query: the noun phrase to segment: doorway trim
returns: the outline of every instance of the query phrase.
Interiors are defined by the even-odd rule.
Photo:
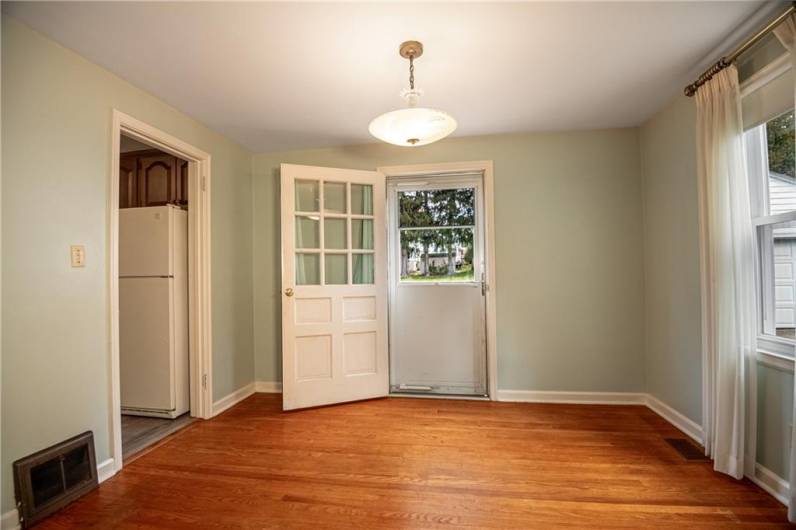
[[[109,226],[108,243],[108,271],[111,355],[110,374],[111,456],[115,473],[123,467],[122,451],[119,343],[119,241],[119,166],[121,133],[188,161],[189,165],[188,231],[189,243],[188,267],[189,317],[190,415],[208,420],[212,415],[212,367],[210,205],[211,155],[177,138],[113,108],[111,130],[111,162],[108,203]]]
[[[496,402],[498,393],[497,378],[496,317],[496,271],[494,204],[494,181],[493,160],[462,162],[408,165],[378,167],[377,170],[388,178],[421,176],[425,177],[450,176],[467,173],[482,173],[483,179],[484,223],[486,295],[486,323],[487,383],[489,399]]]

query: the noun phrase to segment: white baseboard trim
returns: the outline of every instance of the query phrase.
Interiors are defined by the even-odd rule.
[[[2,514],[0,521],[0,530],[16,530],[20,529],[18,512],[16,508],[15,508]]]
[[[282,393],[282,382],[266,381],[257,381],[255,384],[255,392],[260,393]]]
[[[754,476],[747,475],[748,478],[784,505],[788,506],[789,483],[772,471],[756,462]]]
[[[516,402],[545,403],[580,404],[613,404],[617,405],[624,404],[646,404],[646,394],[642,393],[615,392],[543,391],[517,390],[497,390],[497,401]]]
[[[97,465],[98,482],[101,483],[115,475],[116,471],[113,458],[109,458],[102,462]]]
[[[4,513],[0,517],[0,530],[19,530],[20,528],[18,510],[15,508]],[[113,459],[111,458],[105,460],[97,465],[97,471],[98,483],[101,483],[113,476],[116,472]]]
[[[703,445],[704,441],[703,431],[701,426],[692,420],[652,395],[647,394],[647,398],[646,403],[647,407],[662,417],[685,434],[701,445]]]
[[[499,390],[497,392],[497,401],[518,402],[544,403],[581,404],[602,404],[623,405],[628,404],[645,405],[698,443],[702,444],[703,435],[701,426],[673,408],[651,395],[644,393],[616,392],[544,391],[518,390]]]
[[[497,401],[541,403],[600,404],[637,404],[646,406],[699,444],[704,445],[703,430],[701,426],[680,412],[650,394],[640,393],[530,391],[521,390],[497,390]],[[746,474],[748,478],[787,507],[790,487],[787,481],[772,471],[757,462],[754,466],[754,475]]]
[[[248,384],[220,399],[213,403],[213,417],[225,411],[255,393],[256,389],[256,385],[254,382]]]

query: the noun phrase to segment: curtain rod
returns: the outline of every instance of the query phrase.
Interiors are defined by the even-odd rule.
[[[769,33],[790,15],[796,12],[796,2],[793,2],[789,8],[768,23],[745,41],[738,46],[730,53],[723,57],[699,76],[695,81],[684,88],[684,94],[689,97],[694,96],[699,88],[710,80],[716,74],[729,66],[743,53]]]

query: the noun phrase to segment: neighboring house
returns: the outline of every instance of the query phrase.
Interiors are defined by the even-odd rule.
[[[424,262],[422,252],[413,252],[410,256],[408,261],[407,268],[407,273],[424,273]],[[448,261],[447,252],[436,249],[432,249],[429,255],[429,266],[439,268],[447,266]],[[465,261],[466,247],[457,247],[454,254],[455,263],[457,268]]]
[[[775,320],[777,329],[790,328],[796,328],[796,226],[785,228],[774,229],[774,266],[775,288]],[[796,179],[789,176],[769,171],[769,214],[774,215],[796,210]]]

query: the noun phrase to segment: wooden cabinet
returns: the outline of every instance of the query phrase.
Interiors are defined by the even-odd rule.
[[[119,190],[120,208],[156,206],[175,204],[183,206],[188,205],[188,162],[171,155],[155,150],[123,153],[120,158],[120,186]]]
[[[119,170],[120,183],[119,188],[119,192],[120,208],[124,208],[137,206],[139,201],[137,183],[137,158],[122,155],[120,159]]]
[[[178,168],[177,190],[177,194],[180,199],[185,201],[178,204],[184,205],[188,205],[188,177],[189,173],[188,166],[189,168],[188,162],[180,159],[176,159]]]

